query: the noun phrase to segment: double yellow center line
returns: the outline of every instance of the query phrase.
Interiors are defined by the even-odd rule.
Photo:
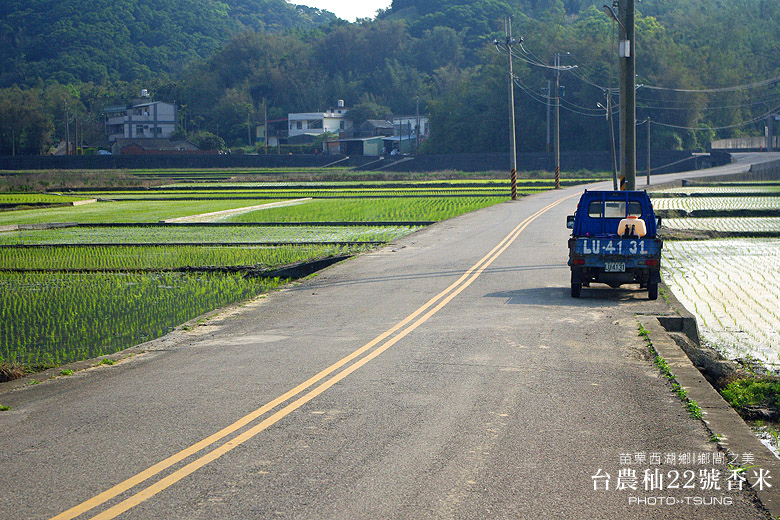
[[[145,501],[254,437],[318,396],[390,348],[433,316],[470,285],[513,243],[526,227],[543,214],[574,195],[558,200],[535,213],[522,222],[492,250],[451,285],[390,329],[363,346],[294,388],[214,434],[150,467],[128,479],[97,495],[55,516],[50,520],[65,520],[75,518],[94,509],[165,471],[169,468],[228,437],[291,399],[297,398],[250,428],[164,477],[93,517],[102,520],[112,519]]]

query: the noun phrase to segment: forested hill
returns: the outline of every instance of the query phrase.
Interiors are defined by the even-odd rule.
[[[205,58],[234,35],[247,30],[273,32],[281,32],[293,29],[308,29],[331,22],[337,18],[330,12],[289,4],[282,0],[2,0],[0,10],[0,88],[14,84],[28,85],[51,80],[64,84],[78,82],[102,83],[108,80],[146,80],[154,74],[175,72],[194,60]]]
[[[254,148],[246,129],[265,118],[283,118],[287,113],[323,110],[344,98],[355,121],[421,111],[430,117],[432,133],[422,150],[434,153],[505,151],[508,138],[506,53],[492,45],[493,39],[503,39],[505,17],[512,16],[515,36],[525,41],[513,49],[519,151],[545,150],[549,86],[557,77],[550,67],[557,53],[565,56],[564,65],[577,67],[561,72],[561,141],[565,150],[610,150],[610,133],[601,104],[616,85],[618,65],[617,24],[600,9],[611,0],[396,0],[374,20],[333,22],[334,14],[294,7],[282,0],[0,0],[0,154],[44,152],[65,136],[65,113],[78,113],[88,143],[99,143],[104,136],[103,107],[124,103],[144,87],[158,100],[177,104],[181,132],[193,138],[208,133],[220,136],[228,146]],[[704,149],[713,138],[763,134],[768,115],[780,112],[780,1],[774,0],[643,0],[636,5],[637,113],[637,120],[652,120],[652,147],[662,149]]]

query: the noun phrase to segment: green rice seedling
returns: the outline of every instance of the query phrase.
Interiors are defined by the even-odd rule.
[[[0,364],[32,365],[45,363],[55,365],[107,355],[165,334],[177,326],[213,309],[250,298],[279,285],[280,280],[263,280],[228,274],[192,274],[170,273],[142,274],[0,274],[0,308],[4,312],[0,327]]]
[[[34,209],[0,213],[0,225],[13,224],[31,224],[61,222],[94,223],[129,222],[157,222],[163,220],[258,205],[259,201],[249,200],[208,200],[206,201],[142,201],[104,202],[74,207],[61,207],[42,209]],[[278,200],[263,200],[262,203],[273,202]]]
[[[708,342],[726,348],[726,356],[731,358],[753,356],[770,367],[774,366],[777,350],[777,330],[780,281],[764,274],[775,271],[780,255],[780,240],[770,239],[731,239],[700,242],[666,242],[665,247],[665,261],[663,265],[664,279],[681,302],[697,316],[703,338]],[[685,276],[676,276],[674,272],[681,273],[682,269],[686,270]],[[675,258],[683,258],[683,263],[677,263]]]
[[[35,193],[12,193],[10,194],[0,194],[0,205],[15,205],[38,204],[59,204],[79,201],[87,199],[92,197],[80,196],[66,196],[53,194]]]
[[[120,244],[211,243],[316,242],[389,241],[419,230],[420,226],[301,226],[248,226],[210,227],[184,226],[110,227],[77,227],[43,230],[23,230],[0,234],[0,246],[7,245],[103,244],[107,243]]]
[[[318,221],[334,222],[345,221],[435,221],[442,220],[496,204],[501,201],[494,198],[466,197],[460,198],[381,199],[364,200],[354,199],[315,200],[304,206],[294,206],[275,208],[243,214],[227,220],[233,222],[295,222]]]
[[[164,270],[205,267],[246,266],[270,269],[314,259],[350,254],[362,248],[333,245],[311,246],[307,245],[272,247],[256,246],[238,247],[210,247],[191,245],[175,245],[171,246],[107,246],[85,247],[9,248],[0,248],[0,269],[13,270],[112,271]]]

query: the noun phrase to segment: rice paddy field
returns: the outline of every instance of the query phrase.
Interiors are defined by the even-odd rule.
[[[0,316],[2,327],[0,338],[0,363],[34,366],[57,365],[113,353],[166,334],[176,326],[213,309],[252,297],[280,285],[280,280],[248,279],[239,274],[207,274],[161,273],[146,274],[114,273],[81,274],[69,273],[0,273]]]
[[[652,195],[655,209],[708,210],[707,218],[666,218],[663,223],[668,229],[714,232],[721,237],[707,240],[674,240],[674,235],[665,241],[662,268],[663,280],[677,298],[697,319],[703,341],[728,358],[757,361],[774,372],[780,372],[780,219],[776,214],[780,209],[780,182],[742,183],[731,182],[688,186]],[[750,210],[751,217],[732,216]]]
[[[253,199],[247,200],[171,201],[146,201],[100,202],[82,206],[16,210],[0,212],[0,225],[53,223],[62,222],[90,223],[139,222],[152,223],[169,219],[281,201],[278,199]]]
[[[725,210],[775,210],[780,208],[780,196],[767,196],[758,194],[753,196],[734,196],[690,197],[656,198],[652,199],[655,210],[681,210],[689,212],[693,211],[708,210],[724,211]]]
[[[776,233],[780,234],[780,217],[724,217],[720,218],[669,218],[664,220],[664,225],[670,228],[679,229],[704,230],[708,230],[726,233]]]
[[[699,241],[675,241],[664,243],[664,281],[683,305],[698,318],[703,340],[730,359],[755,359],[773,370],[780,366],[780,256],[780,239],[726,239]]]
[[[115,271],[120,272],[143,271],[162,271],[182,269],[208,269],[222,267],[244,266],[254,269],[270,269],[318,258],[356,253],[360,248],[335,245],[280,247],[257,246],[239,247],[206,247],[198,245],[156,246],[113,246],[61,247],[55,246],[36,248],[0,248],[0,271],[73,271],[77,272],[94,271]]]
[[[236,243],[249,244],[327,242],[387,242],[423,228],[422,226],[388,225],[314,226],[310,225],[282,226],[257,225],[209,226],[187,224],[172,226],[93,226],[89,225],[57,229],[23,230],[13,233],[0,233],[0,246],[33,246],[113,244],[175,244]]]
[[[508,181],[481,177],[423,181],[349,180],[335,181],[310,181],[299,177],[333,174],[333,169],[290,172],[297,180],[251,182],[233,172],[134,171],[133,176],[163,180],[162,185],[111,187],[121,183],[108,181],[105,188],[58,189],[56,193],[3,193],[0,200],[0,282],[0,365],[30,367],[55,365],[111,354],[163,335],[183,323],[220,307],[255,297],[287,282],[266,274],[282,267],[319,259],[354,255],[397,239],[435,222],[509,200]],[[518,191],[521,196],[552,188],[552,179],[521,182]],[[90,204],[74,206],[63,205],[84,200],[97,200]],[[336,175],[349,178],[349,169]],[[89,185],[95,184],[95,175],[89,175]]]
[[[41,204],[65,204],[90,199],[90,196],[84,195],[67,196],[58,194],[30,193],[4,194],[0,193],[0,205],[18,205]]]

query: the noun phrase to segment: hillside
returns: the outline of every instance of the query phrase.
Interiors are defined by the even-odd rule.
[[[396,0],[373,21],[335,22],[332,13],[292,6],[281,0],[172,0],[154,11],[151,0],[72,0],[67,4],[46,0],[6,0],[0,6],[0,110],[0,154],[45,152],[66,134],[65,114],[78,114],[88,143],[99,142],[104,133],[102,107],[124,103],[144,87],[157,99],[178,105],[181,132],[194,138],[205,132],[219,136],[229,146],[254,150],[248,128],[265,118],[284,118],[288,113],[327,109],[341,98],[357,113],[380,119],[389,113],[413,114],[419,109],[430,116],[432,132],[422,149],[434,153],[505,151],[508,138],[506,56],[491,43],[504,38],[505,16],[513,16],[514,36],[524,38],[524,45],[514,47],[518,150],[532,152],[547,149],[547,87],[556,75],[549,69],[557,52],[566,55],[565,64],[578,66],[562,72],[560,133],[563,150],[610,150],[610,131],[600,104],[617,80],[617,25],[600,8],[604,0]],[[780,31],[780,1],[748,0],[736,4],[721,0],[644,0],[637,5],[637,29],[638,121],[652,119],[652,147],[660,149],[704,149],[710,139],[763,134],[767,116],[780,110]]]
[[[330,12],[289,4],[282,0],[168,0],[164,2],[145,0],[4,0],[0,5],[0,44],[3,48],[0,58],[0,88],[16,84],[30,86],[41,80],[54,80],[63,84],[78,82],[103,83],[108,80],[144,80],[160,73],[176,73],[193,60],[205,58],[234,35],[247,30],[256,31],[279,32],[291,29],[308,29],[334,21],[336,17]]]

